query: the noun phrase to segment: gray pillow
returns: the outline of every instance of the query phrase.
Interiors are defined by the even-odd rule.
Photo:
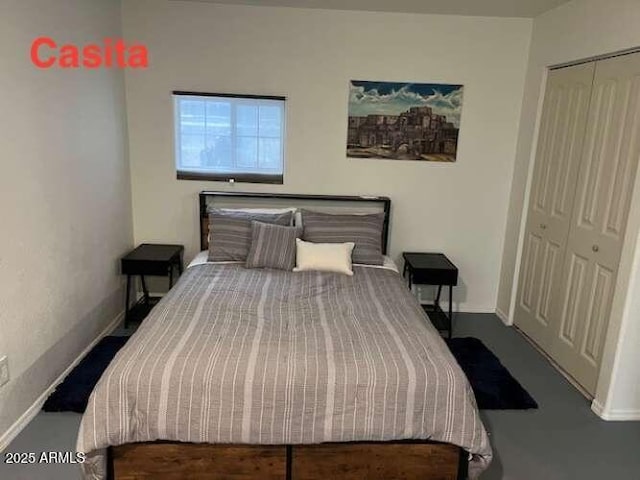
[[[209,213],[209,261],[246,261],[251,243],[252,230],[251,221],[258,221],[286,226],[291,225],[293,213],[289,212],[278,214],[268,214],[237,211],[233,212],[211,209]]]
[[[383,265],[382,242],[382,234],[384,218],[384,213],[366,214],[362,215],[352,214],[331,214],[302,210],[302,224],[304,228],[303,240],[318,243],[341,243],[352,242],[356,244],[352,254],[353,263],[376,265]]]
[[[286,270],[292,270],[296,264],[296,239],[302,235],[303,227],[291,227],[252,221],[252,240],[246,263],[246,268],[270,268]]]

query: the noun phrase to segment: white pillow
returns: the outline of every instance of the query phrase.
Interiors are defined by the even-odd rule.
[[[296,266],[293,270],[294,272],[314,270],[315,271],[324,271],[342,273],[351,276],[353,275],[351,254],[355,245],[353,242],[341,243],[314,243],[296,239]]]
[[[230,212],[246,212],[260,214],[280,214],[290,212],[296,212],[297,209],[295,207],[277,208],[230,208],[222,207],[218,209],[220,210]]]

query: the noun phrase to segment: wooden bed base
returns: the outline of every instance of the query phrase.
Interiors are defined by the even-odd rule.
[[[114,480],[287,480],[326,480],[330,479],[353,480],[391,480],[395,479],[412,480],[462,480],[467,478],[467,453],[455,445],[422,441],[394,441],[390,442],[358,442],[287,446],[283,445],[223,445],[164,442],[134,443],[108,448],[109,479]]]

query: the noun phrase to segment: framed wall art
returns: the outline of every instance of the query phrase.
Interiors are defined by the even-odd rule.
[[[348,116],[347,157],[448,162],[456,162],[463,95],[463,85],[449,84],[384,82],[351,80],[350,85]]]

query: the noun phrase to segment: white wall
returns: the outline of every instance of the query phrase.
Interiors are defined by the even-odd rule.
[[[498,302],[498,309],[506,314],[511,311],[514,279],[517,275],[516,264],[520,254],[522,241],[522,215],[525,199],[528,194],[528,179],[535,150],[536,126],[547,67],[640,46],[640,3],[636,0],[575,0],[535,19],[524,96],[515,168],[512,185]],[[636,182],[618,282],[619,287],[614,302],[596,399],[595,407],[603,416],[611,418],[640,418],[640,347],[640,305],[632,301],[638,289],[637,277],[640,273],[640,261],[635,256],[640,220],[640,182]]]
[[[29,47],[35,37],[47,35],[62,43],[102,42],[103,38],[120,36],[120,3],[108,0],[4,0],[0,4],[0,57],[2,61],[0,80],[0,212],[2,233],[0,237],[0,356],[8,355],[12,380],[0,390],[0,444],[4,433],[123,308],[123,290],[116,259],[132,245],[130,183],[125,145],[126,139],[123,74],[116,70],[38,70],[29,61]]]
[[[455,290],[459,308],[465,311],[494,311],[505,225],[531,27],[531,20],[233,6],[162,0],[124,0],[124,30],[127,38],[146,43],[150,51],[150,69],[126,73],[126,83],[133,199],[135,241],[181,242],[187,246],[187,260],[198,249],[197,192],[203,189],[226,189],[231,187],[222,183],[175,180],[171,90],[287,95],[288,114],[285,184],[281,186],[235,185],[236,190],[339,194],[383,194],[393,198],[391,252],[396,259],[403,250],[445,251],[460,268],[462,285]],[[454,164],[402,161],[347,159],[345,155],[348,85],[350,79],[455,83],[465,84],[458,162]]]

